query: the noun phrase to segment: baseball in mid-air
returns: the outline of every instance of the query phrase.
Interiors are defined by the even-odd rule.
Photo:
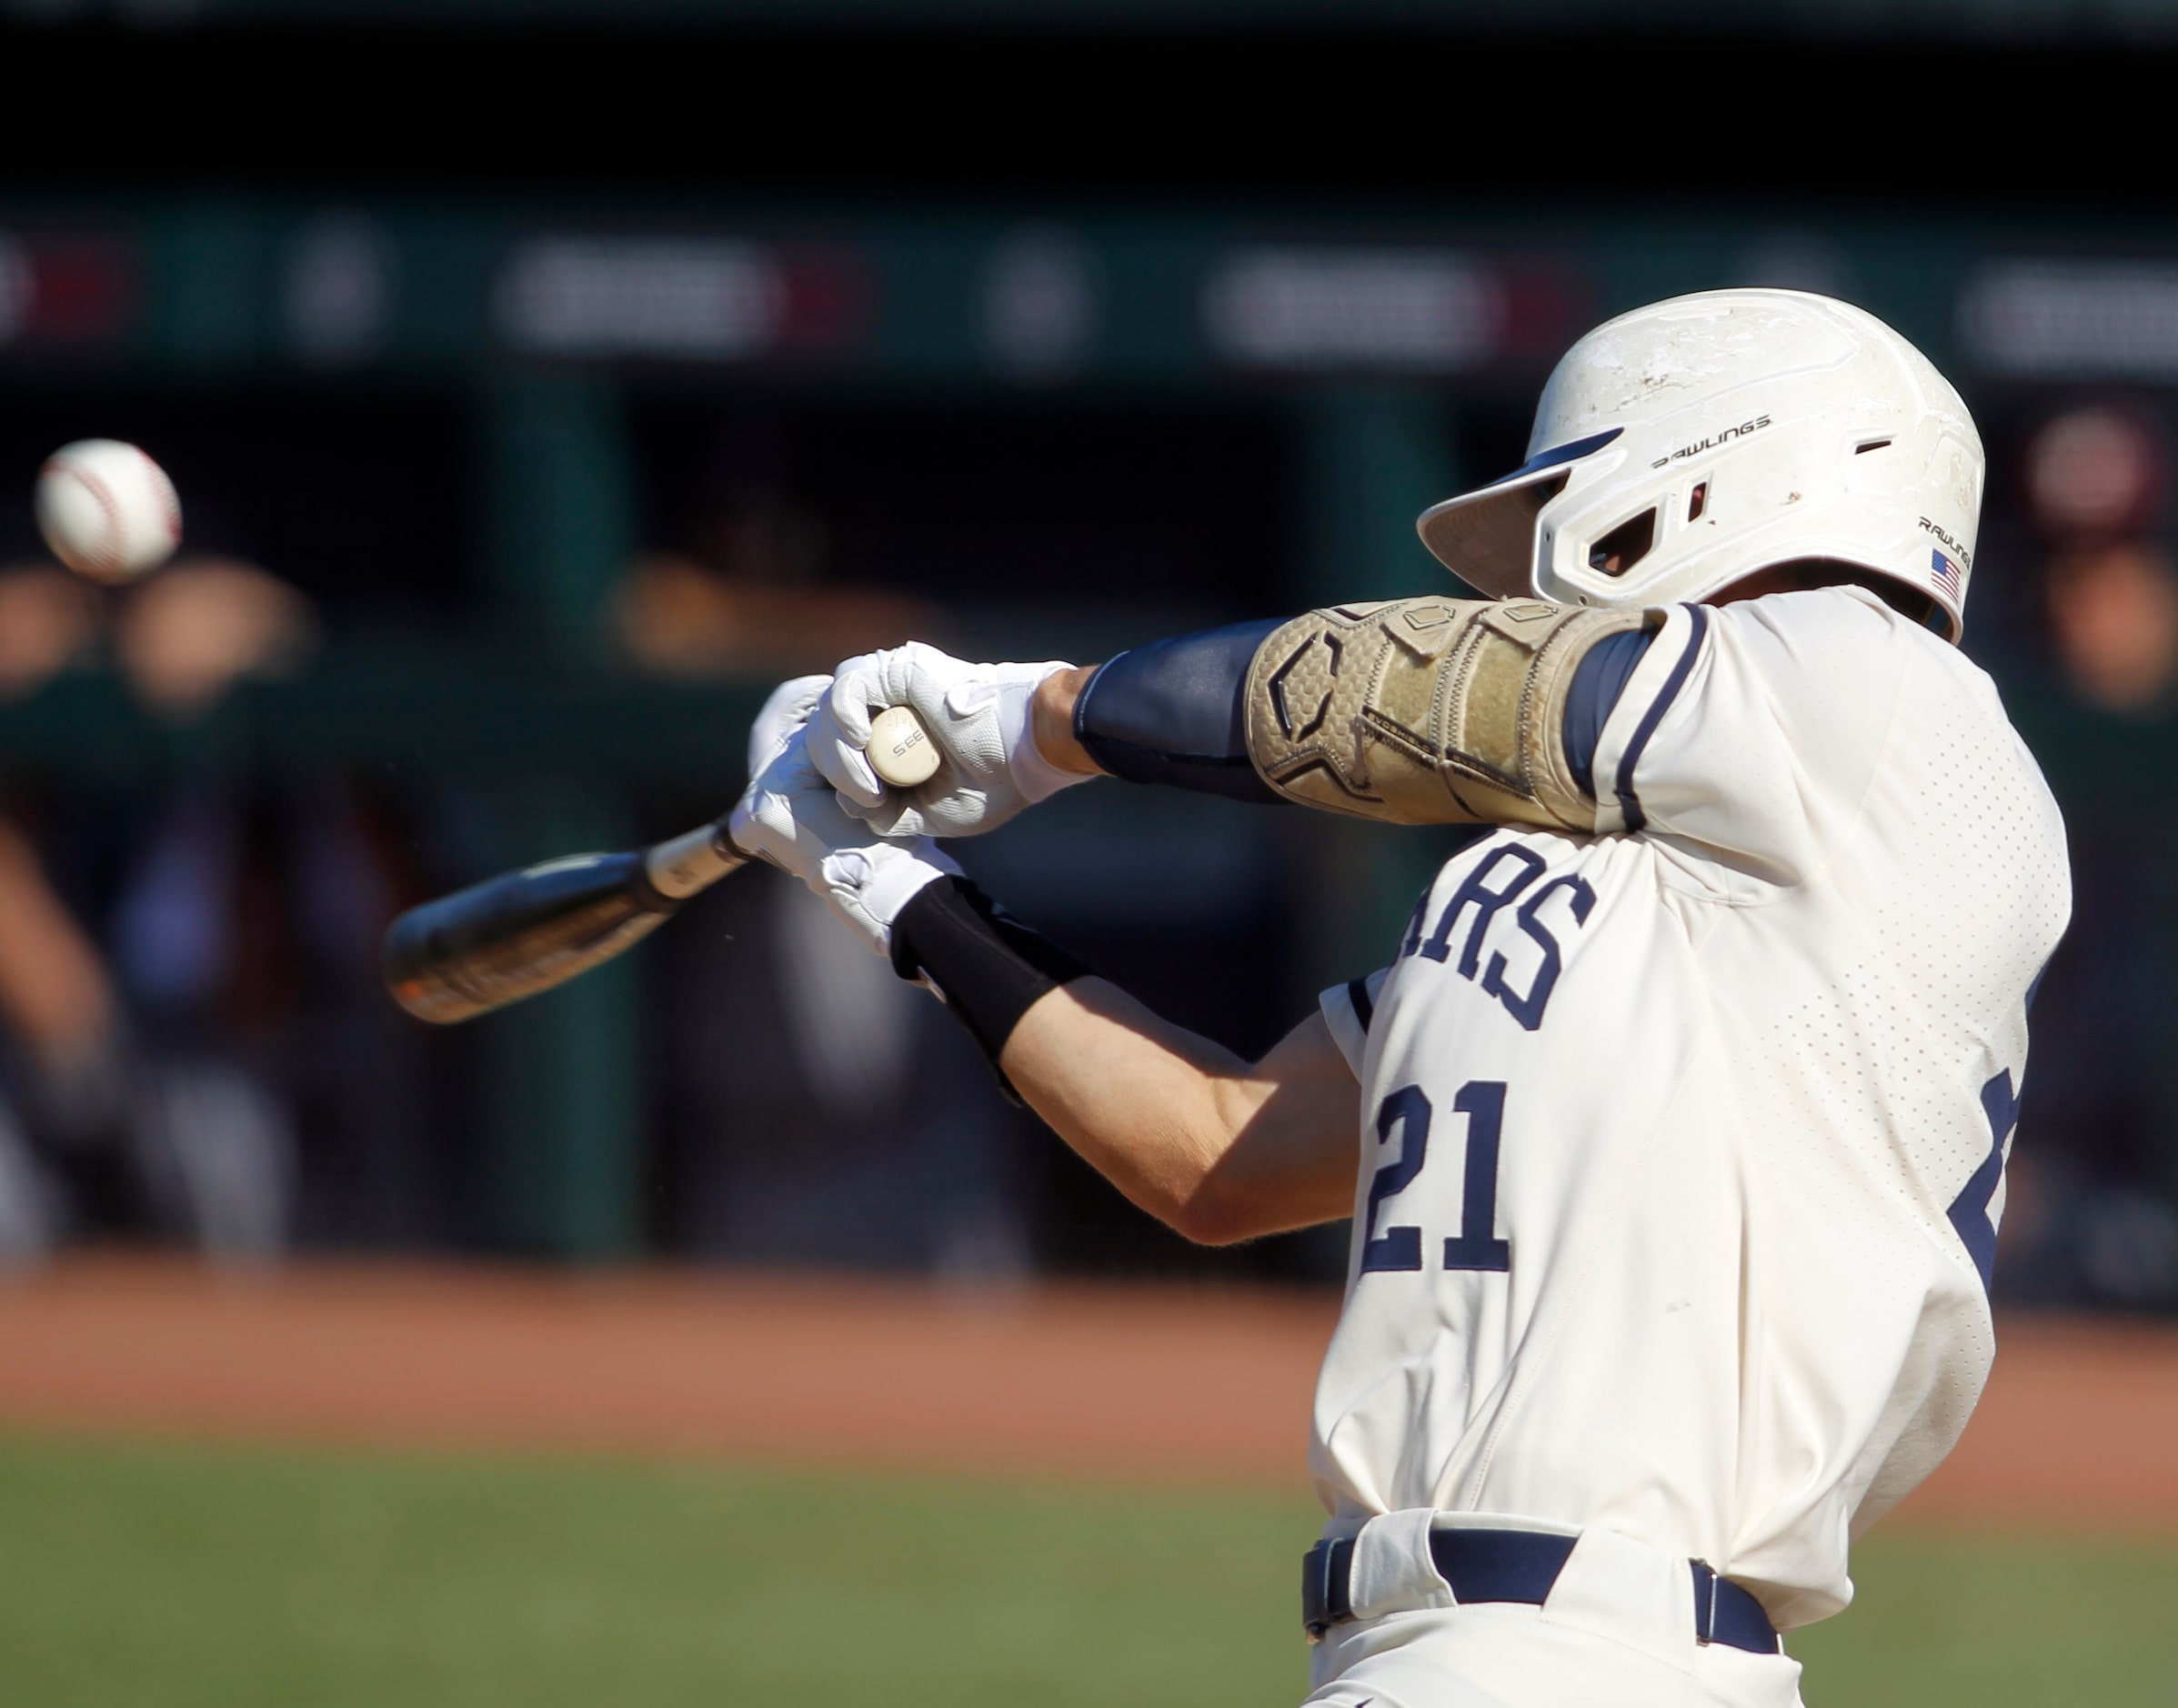
[[[85,439],[62,447],[45,462],[35,489],[35,518],[47,546],[69,568],[96,580],[119,584],[136,578],[166,561],[181,543],[181,512],[174,486],[161,467],[139,447],[115,439]]]
[[[896,788],[913,788],[928,780],[938,769],[941,756],[912,710],[903,706],[893,706],[878,712],[872,720],[868,756],[872,769],[883,782]]]

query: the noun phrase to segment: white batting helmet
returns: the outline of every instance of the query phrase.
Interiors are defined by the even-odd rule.
[[[1985,467],[1980,437],[1958,393],[1908,341],[1864,310],[1815,294],[1737,288],[1679,296],[1620,316],[1585,335],[1558,363],[1539,402],[1527,463],[1510,476],[1424,511],[1417,527],[1431,553],[1483,593],[1613,608],[1699,599],[1762,568],[1801,559],[1842,560],[1897,580],[1932,598],[1956,640],[1973,558]]]

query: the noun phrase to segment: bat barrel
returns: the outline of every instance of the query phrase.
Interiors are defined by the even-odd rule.
[[[622,952],[647,935],[679,908],[681,899],[666,896],[650,880],[642,851],[574,856],[490,879],[402,914],[387,929],[382,964],[387,988],[403,1008],[417,1018],[437,1024],[452,1024],[547,990]]]

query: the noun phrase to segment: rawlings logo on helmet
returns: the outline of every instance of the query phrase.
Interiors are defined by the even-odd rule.
[[[1926,516],[1918,517],[1920,527],[1926,532],[1931,534],[1955,555],[1962,566],[1971,568],[1972,554],[1971,548],[1955,538],[1941,526]]]
[[[1741,425],[1705,437],[1697,443],[1674,449],[1666,457],[1659,458],[1651,465],[1651,468],[1662,468],[1672,461],[1682,460],[1741,437],[1751,435],[1772,425],[1772,417],[1763,415]]]

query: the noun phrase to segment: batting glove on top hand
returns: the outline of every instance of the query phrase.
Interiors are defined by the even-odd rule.
[[[1034,743],[1029,717],[1035,690],[1049,676],[1071,668],[1063,662],[972,665],[919,642],[849,659],[841,666],[809,722],[809,748],[814,763],[838,791],[844,809],[884,836],[967,836],[995,829],[1021,809],[1089,777],[1060,770],[1046,760]],[[866,754],[875,711],[898,704],[913,709],[945,761],[932,779],[912,789],[891,789],[878,780]]]
[[[752,728],[749,750],[754,776],[729,819],[729,837],[740,849],[791,874],[825,899],[831,912],[861,933],[876,953],[890,958],[890,927],[908,900],[928,883],[960,869],[927,838],[908,843],[880,840],[841,810],[832,789],[809,759],[805,725],[811,707],[830,678],[814,676],[789,681],[775,691]]]

